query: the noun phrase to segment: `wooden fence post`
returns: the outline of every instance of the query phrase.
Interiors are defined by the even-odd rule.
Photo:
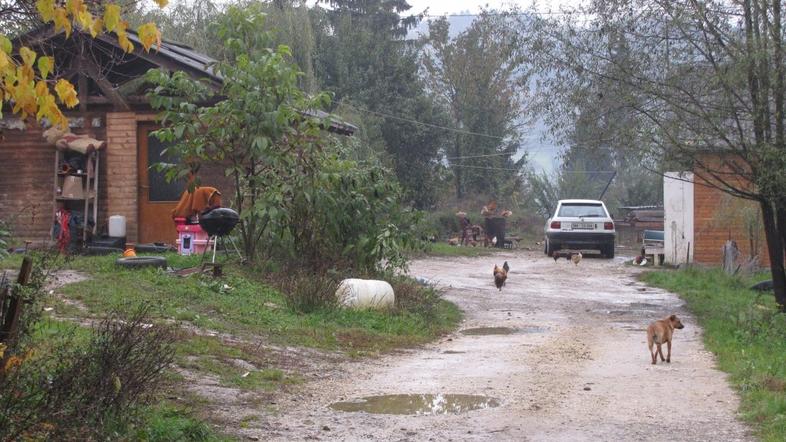
[[[9,287],[0,294],[0,343],[6,343],[7,347],[11,347],[15,339],[23,304],[22,295]],[[27,285],[30,281],[32,273],[32,259],[29,257],[24,257],[17,280],[17,284],[21,286]]]

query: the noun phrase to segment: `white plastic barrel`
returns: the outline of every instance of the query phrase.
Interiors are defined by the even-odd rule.
[[[347,307],[354,308],[384,309],[393,307],[395,299],[393,288],[388,282],[379,280],[349,279],[345,279],[340,283],[336,293],[337,298],[340,304]]]
[[[110,237],[126,237],[126,217],[119,215],[113,215],[109,217],[108,233]]]

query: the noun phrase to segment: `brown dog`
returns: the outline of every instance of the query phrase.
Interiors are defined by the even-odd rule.
[[[656,364],[658,353],[662,361],[670,363],[672,340],[674,329],[683,329],[684,326],[676,315],[673,314],[668,317],[653,322],[648,326],[647,333],[648,346],[652,357],[652,364]],[[664,360],[661,345],[666,342],[668,354]],[[653,353],[653,344],[657,345],[657,350]]]

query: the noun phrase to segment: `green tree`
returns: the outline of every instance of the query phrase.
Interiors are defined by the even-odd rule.
[[[405,0],[372,0],[361,2],[349,0],[331,0],[326,2],[330,8],[312,10],[316,41],[315,73],[322,87],[335,95],[334,103],[342,114],[353,114],[360,118],[355,120],[362,129],[359,135],[366,145],[374,146],[378,154],[395,171],[408,199],[418,208],[430,207],[438,198],[439,173],[443,149],[447,140],[447,132],[433,126],[446,126],[451,122],[445,111],[428,92],[418,72],[419,42],[404,39],[408,31],[418,23],[418,17],[401,17],[411,8]]]
[[[215,28],[216,35],[224,41],[225,58],[213,68],[224,80],[219,96],[224,98],[211,106],[200,106],[196,103],[205,102],[209,92],[200,84],[192,81],[185,73],[177,72],[170,76],[162,71],[151,71],[147,78],[157,85],[150,97],[152,107],[163,110],[162,119],[163,128],[156,133],[162,140],[176,142],[175,148],[185,164],[174,165],[168,173],[170,177],[185,177],[196,162],[209,161],[228,164],[226,172],[234,181],[234,202],[241,216],[240,232],[246,258],[253,260],[259,257],[260,245],[270,231],[276,228],[285,215],[279,210],[292,189],[291,182],[297,174],[314,172],[314,154],[323,147],[318,121],[303,116],[300,110],[321,108],[327,101],[326,93],[309,98],[297,86],[299,70],[287,61],[291,54],[286,46],[269,49],[270,35],[264,31],[264,15],[257,6],[246,8],[230,7]]]
[[[618,91],[618,107],[626,109],[630,152],[650,164],[692,169],[697,177],[723,192],[757,202],[761,209],[777,302],[786,310],[786,273],[784,269],[784,246],[786,239],[786,130],[784,111],[786,103],[782,2],[766,0],[747,0],[740,2],[671,2],[663,0],[593,1],[579,14],[558,19],[542,19],[535,27],[521,27],[538,49],[557,117],[573,119],[572,90],[589,90],[588,85],[598,82]]]
[[[424,51],[423,62],[430,89],[436,92],[439,99],[449,110],[457,132],[448,156],[455,179],[456,197],[461,198],[466,192],[500,197],[505,182],[519,181],[526,156],[515,162],[512,157],[519,150],[524,100],[528,75],[521,51],[521,42],[511,23],[511,16],[505,13],[483,12],[468,29],[452,40],[449,35],[449,22],[444,18],[429,23],[428,47]]]

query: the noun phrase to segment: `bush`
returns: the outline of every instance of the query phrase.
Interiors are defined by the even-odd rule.
[[[0,377],[0,440],[33,439],[68,440],[100,439],[107,425],[130,419],[134,405],[146,402],[162,383],[164,370],[173,362],[175,335],[171,329],[147,323],[148,307],[143,307],[128,318],[113,313],[92,328],[92,333],[81,335],[76,327],[67,336],[54,338],[54,342],[43,342],[38,345],[30,345],[22,352],[9,358]]]
[[[275,285],[283,292],[287,305],[291,310],[302,313],[311,313],[320,310],[334,309],[337,305],[336,291],[339,284],[336,279],[324,273],[307,273],[300,271],[294,271],[279,275]]]

